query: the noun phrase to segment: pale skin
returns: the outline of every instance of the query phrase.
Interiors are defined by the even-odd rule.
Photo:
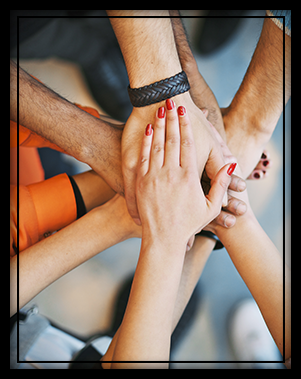
[[[285,343],[285,360],[291,357],[291,295],[290,291],[291,283],[291,277],[290,270],[283,260],[277,249],[259,224],[250,206],[248,199],[247,190],[238,195],[247,205],[247,211],[237,221],[234,227],[230,229],[221,228],[214,222],[209,225],[207,229],[215,233],[220,239],[227,250],[233,262],[242,278],[248,287],[259,307],[270,331],[282,355],[283,353],[283,347]],[[231,152],[220,136],[217,131],[213,129],[221,144],[225,156],[232,160]],[[285,287],[285,340],[283,342],[283,291]],[[240,170],[238,165],[235,171],[239,176]],[[283,267],[285,271],[285,283],[283,283]]]
[[[112,357],[113,362],[111,368],[138,368],[143,367],[168,368],[168,363],[164,362],[151,365],[144,364],[118,363],[114,361],[169,361],[170,336],[173,328],[173,317],[184,261],[187,242],[191,235],[204,227],[211,220],[217,216],[225,192],[231,180],[227,172],[230,165],[226,165],[221,169],[213,182],[209,194],[205,197],[199,182],[196,154],[192,129],[187,114],[179,117],[178,122],[175,105],[171,110],[167,111],[166,120],[157,118],[152,132],[144,134],[139,161],[137,181],[137,194],[138,206],[142,224],[142,245],[129,300],[125,315],[114,342],[114,351]],[[157,149],[158,144],[164,148]]]

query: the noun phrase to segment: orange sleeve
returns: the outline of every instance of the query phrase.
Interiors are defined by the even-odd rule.
[[[19,248],[20,252],[44,238],[44,235],[58,230],[76,220],[77,214],[76,203],[72,186],[67,174],[62,174],[44,181],[26,186],[19,186]],[[17,244],[17,187],[11,185],[11,257],[15,254],[14,248]]]
[[[30,147],[48,147],[61,152],[65,153],[65,151],[53,143],[33,132],[27,128],[19,124],[19,146]],[[17,147],[17,123],[11,120],[10,121],[10,148]]]

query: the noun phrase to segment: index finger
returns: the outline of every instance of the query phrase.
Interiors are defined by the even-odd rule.
[[[179,106],[178,110],[180,129],[180,163],[181,167],[186,168],[192,168],[197,170],[197,159],[194,140],[193,133],[189,117],[184,106]]]

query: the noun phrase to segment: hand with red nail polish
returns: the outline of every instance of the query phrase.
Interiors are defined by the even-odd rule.
[[[210,192],[205,196],[201,186],[198,173],[196,148],[189,116],[185,107],[181,105],[177,110],[172,101],[166,101],[166,117],[160,117],[160,109],[152,130],[151,124],[147,125],[145,133],[143,138],[137,175],[137,183],[136,192],[138,208],[142,226],[142,241],[147,245],[151,243],[162,244],[173,248],[173,252],[178,251],[183,254],[186,250],[186,245],[191,236],[199,231],[220,213],[224,195],[231,181],[231,177],[236,166],[236,162],[224,165],[218,173],[212,182]]]
[[[230,184],[228,188],[228,202],[227,206],[223,208],[219,215],[208,225],[204,228],[216,234],[217,227],[221,227],[229,229],[235,226],[237,218],[241,217],[249,212],[252,214],[249,203],[248,196],[246,189],[246,183],[241,177],[241,171],[236,161],[236,159],[231,153],[229,149],[215,128],[211,125],[216,137],[219,142],[225,158],[227,162],[232,162],[227,170],[227,174],[231,176],[231,180]],[[207,182],[202,179],[202,184],[203,188],[209,188]]]
[[[264,150],[263,152],[260,160],[252,172],[247,178],[247,179],[252,180],[264,179],[265,178],[269,175],[269,170],[272,166],[272,160],[270,159],[270,155],[268,151]]]

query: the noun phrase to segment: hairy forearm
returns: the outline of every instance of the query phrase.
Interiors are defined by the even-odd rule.
[[[286,105],[291,93],[291,38],[285,34],[285,42],[283,39],[283,32],[276,26],[272,20],[266,18],[264,22],[262,32],[250,64],[242,83],[231,104],[231,110],[238,112],[246,117],[248,123],[252,122],[253,127],[259,131],[271,135],[283,110],[283,99]],[[285,45],[285,72],[283,72],[283,57],[284,43]],[[283,87],[283,77],[285,77],[285,87]],[[285,99],[282,98],[285,92]]]
[[[123,193],[123,184],[120,159],[121,131],[94,117],[61,97],[50,89],[40,83],[29,75],[19,67],[19,121],[21,125],[40,135],[61,148],[67,153],[88,164],[99,174],[103,177],[116,192]],[[11,61],[10,66],[10,116],[12,121],[17,121],[17,67],[15,63]]]
[[[227,229],[217,226],[216,233],[227,250],[233,262],[242,278],[248,287],[259,307],[270,331],[281,353],[283,352],[283,289],[285,288],[285,358],[290,357],[290,351],[291,347],[290,340],[290,271],[285,265],[285,287],[283,281],[283,266],[285,264],[276,248],[259,224],[254,215],[247,216],[249,217],[242,216],[238,218],[235,226],[231,229]]]
[[[176,49],[170,20],[168,11],[107,11],[113,28],[121,49],[126,65],[131,88],[135,88],[147,85],[174,75],[180,72],[181,68]],[[112,16],[132,16],[133,18],[112,18]],[[166,18],[147,18],[151,15],[168,17]],[[138,16],[144,18],[135,18]]]
[[[178,10],[168,10],[171,17],[171,22],[175,40],[176,47],[182,68],[186,73],[191,87],[190,92],[193,101],[198,108],[208,110],[208,115],[207,119],[214,125],[224,140],[226,140],[222,116],[218,103],[212,91],[199,71],[198,67],[190,46],[187,34],[182,21]]]

